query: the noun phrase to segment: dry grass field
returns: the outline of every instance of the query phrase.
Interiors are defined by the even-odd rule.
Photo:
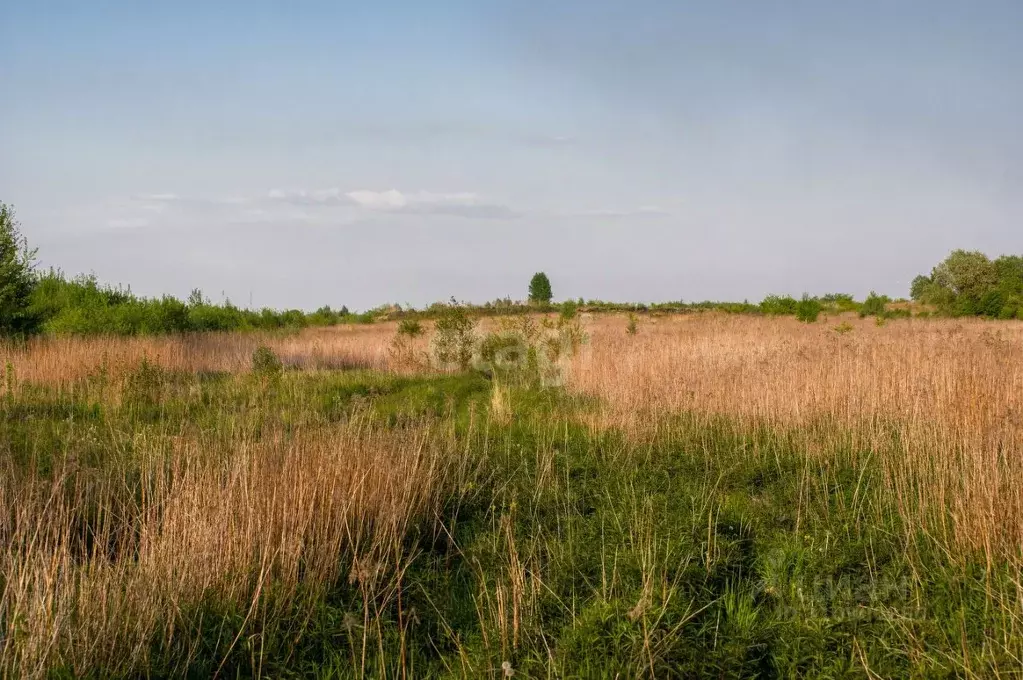
[[[544,388],[394,364],[392,324],[310,330],[290,335],[233,334],[151,338],[44,338],[0,350],[4,370],[0,474],[0,675],[7,677],[83,676],[282,675],[335,677],[553,675],[658,677],[709,673],[770,676],[1014,675],[1023,649],[1023,323],[944,320],[875,321],[841,317],[809,326],[789,319],[696,314],[642,318],[634,335],[620,315],[582,319],[588,341],[564,363],[564,387]],[[252,354],[266,345],[282,360],[283,372],[252,371]],[[895,582],[898,596],[877,595]]]
[[[0,359],[6,367],[12,367],[18,380],[52,385],[70,385],[106,367],[112,377],[117,377],[134,369],[143,358],[169,370],[194,373],[246,371],[250,366],[252,353],[257,346],[265,345],[273,349],[288,366],[303,369],[387,368],[388,347],[394,332],[394,324],[379,324],[308,329],[300,333],[283,334],[263,333],[214,333],[183,336],[114,337],[95,336],[45,337],[32,339],[23,345],[0,349]]]
[[[593,326],[591,351],[580,355],[568,377],[571,388],[600,397],[612,421],[634,425],[652,421],[650,413],[692,413],[727,417],[744,426],[771,425],[798,434],[808,455],[825,455],[847,446],[878,458],[888,473],[889,492],[920,527],[947,538],[955,548],[980,548],[1018,559],[1023,548],[1023,368],[1023,323],[964,320],[911,320],[878,326],[872,319],[847,318],[810,326],[791,320],[704,315],[654,320],[633,338],[627,335],[621,319],[598,320]],[[840,323],[850,324],[846,333],[833,330]]]

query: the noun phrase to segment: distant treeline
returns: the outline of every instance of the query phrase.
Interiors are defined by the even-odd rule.
[[[37,321],[42,332],[53,334],[103,334],[136,335],[212,331],[300,329],[309,326],[324,326],[371,320],[364,315],[351,314],[344,306],[339,311],[326,306],[310,313],[295,309],[280,311],[270,309],[252,310],[239,308],[228,301],[218,304],[213,303],[198,290],[194,290],[186,302],[168,295],[157,298],[138,297],[127,290],[99,284],[94,276],[65,277],[61,272],[51,271],[39,276],[30,298],[29,315]]]
[[[854,312],[864,316],[978,316],[1006,319],[1023,318],[1023,256],[1007,255],[993,260],[979,251],[954,251],[928,274],[913,280],[910,295],[917,304],[893,304],[889,297],[872,293],[861,302],[846,294],[796,297],[772,294],[759,302],[705,302],[622,303],[582,299],[553,303],[549,277],[540,271],[529,283],[530,302],[503,298],[480,305],[457,302],[454,298],[419,309],[388,305],[359,313],[324,306],[311,313],[300,310],[243,309],[227,301],[215,303],[195,289],[185,302],[172,296],[148,297],[134,295],[129,289],[100,284],[94,276],[67,277],[59,271],[39,272],[35,267],[35,252],[22,236],[12,208],[0,202],[0,336],[23,337],[37,333],[142,335],[190,332],[287,329],[400,319],[427,319],[443,317],[454,306],[479,317],[556,311],[569,317],[578,312],[680,314],[714,310],[731,314],[790,315],[811,323],[822,313]]]
[[[213,303],[197,289],[184,301],[172,296],[152,297],[137,296],[127,289],[100,284],[94,275],[68,276],[53,270],[38,276],[30,298],[29,315],[38,321],[38,330],[52,335],[83,335],[92,334],[145,335],[190,332],[264,330],[295,330],[307,327],[373,323],[377,321],[404,319],[434,319],[456,305],[477,316],[498,316],[541,312],[578,313],[649,313],[680,314],[707,311],[718,311],[735,314],[774,315],[797,315],[801,301],[791,296],[769,296],[759,303],[741,302],[671,302],[644,304],[578,299],[555,304],[536,304],[504,298],[481,304],[460,303],[455,300],[435,303],[420,309],[391,304],[356,314],[343,307],[339,309],[324,306],[311,313],[296,309],[279,311],[271,309],[252,310],[238,307],[228,301]],[[819,297],[803,297],[819,304],[821,311],[834,313],[849,312],[877,315],[908,314],[905,310],[887,311],[888,297],[872,295],[859,303],[847,294],[832,294]]]
[[[578,312],[591,313],[683,314],[710,311],[738,314],[777,316],[795,316],[808,301],[814,303],[820,312],[833,313],[853,312],[866,316],[910,316],[908,307],[890,308],[893,299],[872,292],[864,301],[856,301],[852,295],[840,293],[796,298],[789,295],[768,295],[760,303],[744,302],[702,301],[698,302],[674,301],[655,303],[624,303],[580,298],[559,303],[531,303],[503,298],[479,305],[452,300],[445,303],[438,302],[422,309],[406,308],[394,305],[385,308],[385,318],[431,319],[442,315],[453,306],[459,306],[478,316],[498,316],[544,312],[557,312],[571,316]]]
[[[1023,319],[1023,256],[1005,255],[993,260],[982,252],[958,250],[952,253],[942,262],[933,268],[930,275],[920,275],[913,280],[911,287],[911,296],[914,300],[935,307],[942,315],[959,316],[980,316],[1004,319]]]

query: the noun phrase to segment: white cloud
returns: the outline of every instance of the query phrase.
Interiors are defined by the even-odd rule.
[[[437,192],[422,190],[405,192],[395,188],[348,190],[335,187],[312,189],[272,189],[263,194],[229,195],[219,197],[185,196],[169,193],[138,194],[127,199],[109,203],[105,221],[106,228],[123,229],[155,228],[158,224],[203,223],[213,226],[220,224],[272,223],[293,224],[299,223],[331,225],[350,224],[373,215],[422,216],[446,216],[482,220],[507,220],[519,217],[521,212],[475,192]],[[670,217],[672,213],[654,204],[635,207],[584,208],[549,212],[530,210],[529,214],[550,217],[601,220],[655,220]]]
[[[271,189],[265,197],[270,200],[305,205],[350,204],[350,200],[337,188],[312,190],[302,189]]]
[[[408,200],[405,195],[394,189],[383,191],[357,190],[349,192],[345,195],[360,206],[373,210],[399,210],[408,206]]]
[[[405,193],[396,189],[379,190],[359,189],[346,192],[336,188],[311,190],[307,189],[273,189],[266,195],[269,200],[304,205],[347,205],[373,212],[380,212],[427,215],[445,215],[489,219],[508,219],[516,216],[515,211],[508,207],[488,200],[475,193],[469,192],[438,193],[427,191]]]

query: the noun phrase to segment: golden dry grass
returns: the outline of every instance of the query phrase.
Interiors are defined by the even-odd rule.
[[[58,661],[75,673],[104,667],[128,674],[147,667],[153,639],[178,639],[199,596],[242,607],[246,617],[273,622],[275,606],[285,612],[339,577],[386,593],[403,567],[398,546],[409,522],[431,517],[445,496],[457,492],[479,464],[446,435],[422,424],[384,432],[358,419],[295,435],[178,438],[173,451],[134,442],[142,468],[84,475],[70,461],[49,480],[0,468],[0,572],[5,580],[0,603],[0,675],[38,677]],[[624,316],[583,319],[590,340],[568,368],[567,389],[599,397],[599,425],[622,427],[641,436],[645,427],[678,412],[731,420],[738,428],[767,426],[789,432],[814,465],[841,450],[883,470],[884,496],[910,529],[934,536],[949,552],[986,553],[988,560],[1021,560],[1023,524],[1023,323],[946,320],[901,320],[879,327],[871,320],[839,319],[808,326],[791,320],[702,314],[640,319],[638,335],[628,336]],[[394,325],[307,330],[295,335],[219,335],[153,339],[77,338],[36,340],[24,347],[0,349],[0,361],[11,365],[19,381],[67,385],[105,366],[114,376],[133,368],[143,356],[165,367],[185,371],[247,371],[254,347],[268,344],[290,365],[307,368],[360,367],[399,371],[390,352]],[[519,599],[500,600],[492,604],[504,635],[516,636]],[[505,392],[496,389],[491,400],[499,421],[511,418]],[[141,474],[143,494],[126,494],[128,474]],[[835,332],[839,320],[852,324],[850,333]],[[79,529],[86,524],[100,529],[87,537]],[[270,580],[276,585],[271,597],[261,590]],[[513,594],[526,586],[509,582]]]
[[[927,530],[946,535],[957,544],[1018,553],[1023,541],[1023,462],[1019,455],[1023,441],[1023,323],[970,320],[899,320],[878,328],[872,319],[835,318],[810,326],[789,319],[711,314],[642,318],[638,335],[627,335],[625,316],[612,315],[583,320],[590,340],[566,373],[569,389],[597,396],[604,404],[602,423],[635,425],[656,421],[659,414],[684,412],[729,417],[743,423],[781,426],[805,434],[807,451],[827,451],[840,429],[846,446],[885,454],[881,462],[889,468],[892,491],[927,524]],[[394,371],[418,370],[390,352],[395,324],[309,329],[297,334],[222,334],[157,338],[72,338],[35,340],[26,346],[0,349],[0,363],[11,366],[19,382],[70,383],[105,366],[113,376],[135,367],[142,357],[173,370],[238,372],[248,370],[254,347],[268,345],[290,366],[306,368],[361,367]],[[847,334],[834,331],[839,321],[853,327]]]
[[[786,318],[756,318],[706,314],[642,320],[638,335],[628,336],[623,318],[600,318],[590,324],[591,346],[575,360],[567,382],[572,389],[600,397],[605,405],[602,421],[632,427],[655,420],[658,414],[685,412],[728,417],[750,426],[766,424],[787,429],[801,437],[810,455],[842,445],[879,457],[887,471],[891,494],[920,527],[947,538],[950,544],[1019,557],[1023,540],[1023,323],[973,320],[900,320],[879,327],[872,319],[843,318],[808,326]],[[853,329],[843,334],[833,329],[841,320]]]
[[[380,324],[307,329],[293,334],[269,333],[216,333],[196,335],[127,338],[117,337],[88,337],[36,338],[23,345],[0,346],[0,365],[12,367],[18,380],[50,384],[70,384],[105,367],[113,378],[136,367],[143,358],[167,369],[191,372],[238,372],[248,370],[253,352],[260,344],[272,348],[286,366],[308,369],[357,368],[386,369],[389,363],[388,348],[394,334],[395,324]]]
[[[397,432],[379,430],[358,419],[323,432],[300,436],[279,434],[255,442],[237,438],[219,453],[211,441],[183,441],[171,452],[151,451],[133,471],[86,474],[69,462],[50,479],[4,470],[0,480],[0,572],[4,580],[0,605],[0,677],[43,677],[56,666],[78,675],[102,669],[110,675],[133,674],[149,666],[153,640],[175,640],[177,644],[195,645],[195,618],[203,606],[244,612],[251,627],[280,619],[276,612],[310,609],[327,585],[345,577],[384,602],[394,595],[395,576],[405,567],[401,545],[409,522],[434,516],[440,503],[465,485],[472,463],[444,432],[410,425]],[[371,635],[373,612],[354,612],[363,635]],[[137,485],[142,478],[141,493],[126,492]]]

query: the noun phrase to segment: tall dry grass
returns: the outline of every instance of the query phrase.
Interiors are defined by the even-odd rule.
[[[330,369],[363,368],[385,370],[391,368],[388,349],[394,334],[395,324],[381,324],[307,329],[296,333],[219,333],[148,337],[88,336],[84,337],[35,338],[23,344],[0,345],[0,366],[11,367],[19,381],[52,384],[71,384],[103,368],[114,378],[135,368],[143,358],[166,369],[193,372],[240,372],[249,368],[253,351],[261,345],[270,346],[286,366],[307,369]]]
[[[851,448],[885,466],[890,496],[914,526],[944,539],[953,548],[982,549],[992,556],[1019,558],[1023,544],[1023,323],[970,320],[900,320],[879,327],[873,320],[843,319],[808,326],[787,318],[756,318],[707,314],[643,320],[635,337],[626,333],[625,319],[608,317],[590,323],[591,344],[574,362],[567,381],[571,389],[600,397],[604,404],[603,421],[630,427],[657,421],[659,415],[682,412],[727,417],[751,427],[765,424],[793,432],[811,455],[825,454],[839,447]],[[851,324],[852,331],[836,332],[838,321]]]
[[[136,456],[101,473],[78,470],[70,458],[51,478],[0,467],[0,675],[31,677],[62,666],[78,675],[97,668],[126,675],[149,667],[162,639],[186,646],[186,661],[197,645],[195,614],[213,605],[242,611],[246,629],[294,619],[274,613],[313,603],[327,585],[342,578],[375,592],[377,602],[397,595],[404,552],[397,549],[410,524],[431,518],[445,497],[459,493],[482,460],[459,449],[451,436],[422,424],[385,432],[357,419],[313,431],[248,438],[244,435],[176,439],[176,448],[136,446]],[[566,373],[568,389],[600,398],[599,422],[642,434],[646,426],[663,427],[667,416],[680,413],[731,420],[740,429],[766,426],[787,432],[813,464],[841,452],[882,471],[887,512],[894,508],[909,532],[933,535],[954,562],[959,554],[986,554],[988,560],[1023,561],[1023,323],[946,320],[901,320],[879,327],[871,320],[847,319],[853,330],[838,334],[835,321],[810,325],[779,319],[701,315],[640,319],[637,335],[626,334],[626,318],[608,317],[586,320],[590,339]],[[363,367],[397,371],[390,350],[394,326],[307,330],[291,336],[247,334],[135,339],[100,338],[46,339],[0,350],[0,362],[11,364],[19,381],[69,385],[105,366],[114,375],[135,369],[142,356],[171,370],[245,372],[257,345],[270,345],[289,365],[306,368]],[[498,647],[513,646],[522,617],[529,617],[531,584],[508,526],[508,577],[484,608],[501,633]],[[373,654],[371,611],[357,612],[363,641],[357,665]],[[512,418],[504,392],[494,391],[492,404],[499,421]],[[225,640],[226,655],[239,641]]]
[[[178,645],[171,674],[183,674],[198,648],[202,613],[220,610],[244,614],[244,622],[235,637],[222,639],[219,652],[227,656],[244,636],[286,620],[298,628],[288,633],[297,640],[302,626],[286,613],[311,609],[330,585],[344,578],[382,603],[399,596],[398,581],[408,555],[403,544],[410,524],[435,517],[440,503],[465,486],[473,459],[456,449],[450,433],[420,425],[387,432],[358,420],[310,434],[264,436],[260,441],[237,440],[214,452],[212,441],[182,441],[172,451],[145,452],[123,469],[86,472],[68,463],[49,478],[6,468],[0,478],[0,677],[43,677],[57,667],[73,674],[128,675],[147,672],[163,644]],[[373,611],[352,612],[363,642],[356,667],[374,653]]]
[[[591,339],[566,373],[568,388],[599,397],[605,405],[601,418],[605,423],[630,425],[659,421],[660,415],[681,412],[728,417],[745,424],[788,428],[805,436],[807,451],[827,451],[841,446],[881,454],[893,492],[921,526],[954,544],[996,552],[1019,554],[1023,539],[1023,323],[970,320],[898,320],[879,328],[872,319],[842,318],[807,326],[792,319],[699,314],[641,319],[637,335],[626,334],[627,319],[613,315],[584,320]],[[247,371],[255,347],[269,345],[288,366],[311,369],[360,367],[393,371],[415,370],[397,360],[392,348],[395,324],[305,330],[295,334],[217,334],[154,338],[46,338],[0,349],[0,364],[12,367],[17,381],[70,384],[103,368],[115,377],[134,369],[142,358],[176,371]],[[850,333],[835,332],[838,321],[852,325]]]

